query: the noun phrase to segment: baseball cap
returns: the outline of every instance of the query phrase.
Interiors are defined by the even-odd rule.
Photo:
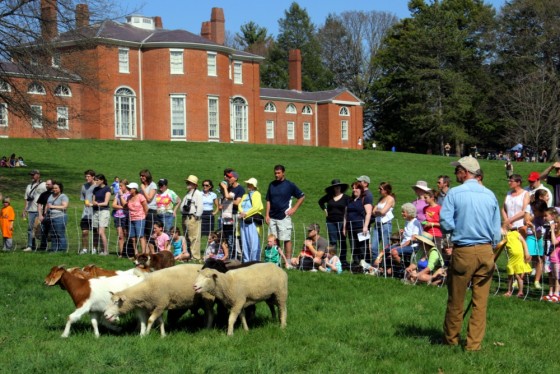
[[[365,182],[369,184],[370,184],[370,178],[368,176],[364,175],[361,176],[357,178],[356,179],[356,180],[361,182]]]
[[[29,174],[30,175],[40,174],[40,171],[38,169],[34,169],[30,171]]]
[[[164,178],[161,179],[160,178],[157,184],[159,185],[157,186],[167,186],[168,184],[168,180]]]
[[[478,174],[479,170],[480,170],[480,166],[478,162],[474,157],[470,156],[467,156],[462,158],[457,161],[453,162],[450,163],[451,166],[460,166],[464,168],[469,172],[474,175]]]
[[[540,173],[536,172],[533,171],[532,173],[531,171],[528,177],[528,181],[530,182],[534,182],[540,179]]]
[[[134,188],[138,190],[139,187],[137,183],[133,182],[132,182],[128,184],[127,187],[127,188],[131,189]]]
[[[313,231],[311,230],[319,231],[320,229],[320,228],[319,224],[315,223],[312,223],[314,224],[310,224],[307,228],[307,231]]]

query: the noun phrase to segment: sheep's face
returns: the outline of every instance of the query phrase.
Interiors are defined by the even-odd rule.
[[[200,271],[199,270],[199,274],[196,279],[194,286],[193,286],[196,293],[200,293],[207,292],[212,293],[216,286],[216,280],[219,274],[216,270],[210,269],[204,269]]]
[[[124,301],[124,297],[121,296],[117,294],[111,293],[111,303],[108,304],[105,310],[104,315],[106,319],[107,320],[111,322],[118,321],[119,319],[119,308],[123,305]]]

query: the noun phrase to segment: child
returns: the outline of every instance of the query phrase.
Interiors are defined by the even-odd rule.
[[[425,221],[422,222],[423,230],[428,233],[432,235],[437,248],[441,249],[442,236],[442,232],[440,228],[440,216],[441,206],[437,204],[434,191],[432,190],[427,190],[423,196],[423,197],[427,204],[424,208]]]
[[[433,236],[427,232],[422,233],[414,238],[422,244],[422,252],[417,255],[420,257],[416,264],[411,264],[406,268],[403,283],[409,283],[424,282],[430,285],[438,285],[442,283],[445,275],[443,268],[444,263],[443,259],[433,240]]]
[[[524,217],[526,228],[526,235],[525,239],[528,247],[528,252],[531,257],[532,264],[535,269],[535,275],[534,284],[536,289],[540,290],[542,287],[540,283],[543,270],[543,264],[544,248],[542,234],[545,221],[544,216],[547,209],[547,205],[545,201],[540,199],[533,202],[529,205],[529,211],[525,213]],[[524,234],[523,230],[520,230],[521,234]]]
[[[13,248],[13,243],[12,239],[13,233],[13,226],[15,218],[15,213],[12,206],[10,204],[10,197],[6,197],[1,201],[3,202],[2,207],[0,210],[0,230],[2,231],[3,241],[3,251],[11,251]]]
[[[213,258],[219,260],[223,260],[228,257],[229,248],[226,239],[222,240],[221,235],[217,235],[219,234],[215,232],[209,234],[208,239],[208,245],[206,249],[205,254],[203,259],[206,260],[209,258]]]
[[[324,267],[322,264],[319,268],[320,271],[327,272],[335,272],[335,270],[337,274],[342,274],[342,264],[339,258],[336,254],[336,247],[329,245],[327,248],[327,257],[324,263]]]
[[[267,245],[264,251],[265,255],[264,262],[271,262],[281,266],[280,255],[286,264],[287,260],[282,250],[279,246],[279,242],[274,234],[269,234],[267,238]]]
[[[168,246],[168,250],[172,251],[176,261],[186,261],[190,260],[191,256],[187,249],[187,243],[185,237],[181,235],[181,231],[180,231],[179,227],[172,227],[170,230],[171,239]]]
[[[151,255],[155,252],[160,252],[166,250],[170,250],[169,245],[170,240],[168,235],[163,231],[163,224],[160,220],[153,223],[153,229],[154,233],[152,237],[155,241],[157,247],[157,251],[154,251],[154,245],[150,243],[149,245]]]
[[[545,215],[545,219],[549,222],[550,226],[551,242],[553,246],[553,249],[549,256],[550,263],[549,284],[549,294],[543,299],[553,302],[560,302],[560,285],[559,281],[560,275],[560,226],[558,223],[558,214],[555,208],[551,208],[546,211]]]
[[[517,231],[506,231],[504,229],[503,233],[506,237],[507,241],[506,244],[506,248],[508,256],[508,261],[506,266],[506,270],[508,274],[508,291],[503,295],[507,297],[512,296],[513,290],[513,285],[514,277],[516,278],[519,289],[517,296],[519,298],[524,298],[523,287],[523,275],[531,272],[531,266],[528,264],[531,259],[526,242],[522,235]]]
[[[120,181],[118,176],[117,175],[114,179],[113,183],[111,185],[111,192],[115,195],[119,192],[120,188]]]

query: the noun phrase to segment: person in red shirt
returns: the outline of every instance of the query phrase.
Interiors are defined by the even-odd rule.
[[[437,204],[435,193],[434,191],[430,189],[424,193],[423,197],[427,204],[424,208],[425,221],[422,222],[423,230],[427,232],[433,236],[437,248],[441,251],[442,237],[442,232],[440,228],[440,216],[441,206]]]

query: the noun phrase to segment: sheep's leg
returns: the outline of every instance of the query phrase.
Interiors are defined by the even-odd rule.
[[[233,335],[234,325],[240,313],[243,313],[243,318],[244,320],[243,304],[239,304],[235,306],[233,306],[230,310],[230,312],[228,320],[228,330],[227,334],[228,336],[232,336]]]
[[[162,338],[166,336],[164,325],[164,322],[162,317],[161,315],[158,319],[158,320],[160,324],[160,333]]]
[[[142,309],[138,309],[137,308],[136,313],[140,326],[140,336],[145,336],[146,334],[147,315],[147,314],[146,310]]]
[[[245,311],[243,308],[240,313],[241,320],[242,324],[244,330],[247,331],[249,330],[248,325],[246,320]]]
[[[213,324],[214,316],[214,311],[213,307],[214,301],[206,301],[204,302],[205,310],[206,326],[208,329],[212,328]]]
[[[286,300],[279,300],[278,302],[280,321],[280,325],[282,329],[286,327],[287,323],[287,309]]]
[[[156,308],[151,314],[148,320],[148,323],[147,323],[145,335],[148,335],[155,321],[162,317],[161,316],[163,312],[163,310],[159,308]]]
[[[90,305],[89,303],[85,303],[83,306],[77,309],[71,314],[67,317],[67,322],[63,333],[61,337],[65,338],[69,336],[71,327],[71,325],[80,319],[83,315],[89,311]],[[92,325],[94,330],[94,334],[99,337],[99,332],[97,326],[97,324],[92,321]]]
[[[271,314],[273,320],[276,320],[276,308],[275,310],[276,301],[274,298],[270,298],[266,300],[266,302],[270,310]]]
[[[92,328],[93,326],[94,333],[96,338],[99,338],[100,335],[98,327],[97,315],[93,313],[90,313]]]

